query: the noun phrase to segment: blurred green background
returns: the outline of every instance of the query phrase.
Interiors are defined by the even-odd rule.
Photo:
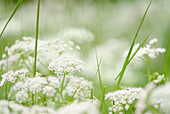
[[[95,39],[91,42],[86,42],[79,44],[82,50],[81,53],[81,59],[85,60],[86,66],[86,70],[83,74],[83,76],[90,80],[94,80],[95,86],[95,92],[100,98],[100,91],[98,91],[98,79],[95,75],[97,70],[96,65],[95,51],[94,50],[96,47],[100,59],[102,56],[101,73],[103,82],[107,87],[107,91],[111,91],[113,86],[114,79],[121,69],[124,60],[123,56],[123,52],[130,48],[130,45],[144,13],[146,8],[149,3],[149,0],[41,0],[40,15],[40,21],[39,38],[44,40],[55,39],[58,32],[66,28],[84,28],[92,32]],[[160,46],[166,48],[167,52],[161,55],[157,58],[151,62],[150,66],[151,72],[159,72],[160,74],[167,73],[167,76],[170,76],[169,61],[170,57],[168,55],[170,52],[170,6],[169,8],[170,0],[153,0],[152,4],[150,8],[139,35],[136,42],[141,42],[147,35],[151,31],[153,31],[149,39],[158,38],[158,47]],[[28,36],[35,37],[36,11],[36,0],[24,0],[19,9],[9,24],[0,40],[0,60],[6,46],[10,46],[18,39],[22,39],[23,36]],[[128,86],[144,86],[147,82],[147,78],[146,76],[147,72],[145,63],[135,62],[135,60],[129,66],[127,70],[124,78],[122,84]],[[0,0],[0,29],[1,31],[10,15],[16,4],[18,0]]]

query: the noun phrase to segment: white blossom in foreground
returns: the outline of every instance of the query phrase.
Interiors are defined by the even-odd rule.
[[[148,99],[147,99],[150,93],[155,86],[155,84],[154,83],[150,83],[148,84],[147,84],[145,88],[144,89],[144,90],[141,95],[140,99],[137,101],[136,106],[135,114],[143,114],[144,112],[147,108],[147,104],[146,103]]]
[[[20,70],[18,70],[14,72],[15,71],[9,71],[6,73],[2,75],[2,79],[0,85],[1,86],[2,86],[7,82],[9,82],[14,83],[17,79],[21,79],[21,80],[25,78],[25,76],[28,71],[29,70],[22,69]]]
[[[43,89],[43,94],[44,94],[48,97],[54,97],[56,91],[53,87],[49,86],[45,86]]]
[[[166,50],[163,48],[156,48],[152,47],[159,41],[156,39],[154,39],[150,41],[149,44],[148,43],[145,47],[141,47],[136,54],[135,57],[140,58],[147,59],[148,57],[152,59],[154,59],[159,55],[162,53],[165,53]],[[134,45],[132,52],[131,56],[132,55],[133,55],[140,45],[138,42],[136,45]],[[125,58],[127,56],[128,52],[129,51],[125,51],[124,56]]]
[[[89,31],[83,28],[67,28],[63,30],[58,33],[57,37],[68,40],[72,40],[80,44],[86,42],[92,42],[94,39],[94,35]]]
[[[99,114],[99,110],[98,106],[90,102],[74,102],[74,103],[61,107],[57,112],[57,114]]]
[[[48,107],[44,107],[36,105],[35,105],[30,108],[28,109],[30,110],[25,110],[21,113],[24,114],[59,114],[57,113],[56,112],[56,111]]]
[[[143,91],[143,89],[141,88],[128,88],[124,90],[120,90],[113,92],[109,92],[111,93],[106,94],[105,99],[109,99],[111,102],[111,106],[109,107],[109,111],[114,112],[120,112],[124,110],[124,109],[127,110],[128,110],[131,104],[135,103],[136,100],[139,99]]]
[[[8,101],[4,100],[0,100],[0,114],[10,114],[10,111],[8,107]]]
[[[50,63],[48,69],[49,67],[49,70],[53,71],[56,75],[60,75],[73,74],[78,71],[78,72],[83,70],[84,68],[84,64],[81,60],[72,58],[72,57],[61,56],[59,57]]]
[[[170,105],[170,92],[169,90],[170,86],[170,82],[168,82],[164,85],[161,85],[155,88],[151,93],[150,98],[149,96],[150,104],[154,106],[155,106],[156,109],[159,109],[160,106],[160,110],[162,113],[169,114],[170,112],[170,107],[169,109]]]
[[[73,94],[75,99],[84,100],[90,98],[91,94],[92,86],[92,82],[91,82],[87,80],[86,80],[82,77],[78,78],[80,77],[73,77],[73,75],[70,79],[70,81],[67,86],[66,89],[66,90],[70,96],[73,96]]]

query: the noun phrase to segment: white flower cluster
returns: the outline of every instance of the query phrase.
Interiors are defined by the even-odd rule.
[[[80,44],[84,43],[85,42],[92,42],[94,40],[94,36],[91,32],[86,29],[82,28],[67,28],[63,30],[58,33],[57,37],[60,38],[68,40],[72,40]]]
[[[156,39],[157,38],[153,39],[149,42],[150,43],[145,46],[146,47],[141,47],[138,52],[137,52],[135,56],[139,58],[142,58],[146,56],[147,57],[152,58],[150,59],[155,59],[159,54],[164,53],[165,53],[166,50],[163,48],[156,48],[152,47],[159,41]],[[132,54],[135,53],[135,52],[138,48],[140,45],[138,42],[136,45],[134,45],[132,52]],[[128,52],[129,51],[125,51],[124,56],[125,58],[127,56]]]
[[[48,97],[53,97],[55,95],[56,91],[55,89],[59,87],[60,87],[61,84],[60,84],[59,80],[55,77],[49,76],[51,77],[45,78],[47,77],[41,77],[37,76],[39,77],[28,77],[21,81],[19,81],[12,87],[12,91],[18,92],[16,94],[16,98],[17,102],[21,103],[26,101],[26,98],[28,98],[28,94],[32,94],[41,93],[47,96]]]
[[[8,66],[12,66],[15,62],[15,64],[19,64],[21,67],[25,66],[21,63],[31,60],[34,56],[34,45],[35,39],[28,37],[23,37],[23,41],[21,41],[17,40],[10,48],[6,47],[5,52],[3,55],[3,59],[1,60],[0,61],[0,68],[4,70],[7,69],[7,63],[8,65]],[[45,61],[43,62],[48,62],[54,59],[60,55],[65,52],[72,51],[75,49],[79,50],[80,48],[79,46],[74,44],[74,42],[70,41],[61,41],[57,39],[57,40],[52,41],[48,40],[39,40],[38,43],[38,62]]]
[[[131,104],[132,104],[136,101],[135,100],[139,99],[143,91],[143,89],[141,88],[128,88],[124,90],[120,90],[113,92],[108,93],[105,97],[105,99],[107,99],[111,100],[111,105],[113,105],[109,107],[109,111],[118,112],[122,112],[124,110],[128,110]]]
[[[49,70],[53,71],[56,75],[60,75],[73,74],[78,71],[82,71],[84,68],[84,64],[81,60],[72,58],[72,57],[61,56],[59,57],[50,63],[48,69],[49,67]]]
[[[73,103],[60,108],[57,112],[57,114],[99,114],[98,106],[90,102],[75,102]]]
[[[74,98],[80,100],[84,100],[90,98],[92,87],[92,82],[85,80],[82,76],[81,78],[75,77],[72,76],[70,79],[70,80],[66,88],[66,90],[71,97],[74,93]]]
[[[21,70],[13,71],[12,70],[7,72],[8,73],[6,73],[2,75],[2,79],[0,85],[1,86],[3,86],[6,82],[10,82],[13,83],[18,79],[23,80],[24,79],[26,74],[28,71],[29,70],[22,69]]]
[[[170,92],[169,90],[170,86],[170,82],[168,82],[164,85],[161,85],[157,87],[152,91],[150,97],[149,95],[150,104],[154,106],[155,106],[156,109],[159,109],[160,107],[161,112],[164,113],[169,114],[170,112],[170,107],[169,109],[170,105]]]

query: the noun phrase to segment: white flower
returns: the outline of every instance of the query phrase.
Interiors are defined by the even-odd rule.
[[[84,69],[84,65],[83,62],[78,59],[74,59],[70,57],[61,56],[59,57],[55,60],[50,63],[48,68],[50,69],[48,70],[54,71],[55,74],[58,75],[73,74],[78,71],[82,71]]]
[[[10,111],[8,107],[8,101],[4,100],[0,100],[0,114],[10,114]]]
[[[37,92],[38,92],[42,91],[43,87],[47,84],[48,84],[47,79],[44,77],[34,77],[32,78],[27,78],[25,81],[25,85],[28,89],[28,90],[34,94]]]
[[[123,109],[120,107],[126,108],[124,109],[128,110],[130,106],[130,104],[134,103],[136,99],[139,99],[141,94],[142,94],[143,90],[142,88],[128,88],[124,90],[120,90],[113,92],[111,92],[107,94],[106,95],[105,99],[107,99],[111,100],[111,106],[109,107],[110,111],[118,112],[121,110],[119,109]],[[114,105],[113,103],[114,101]]]
[[[18,70],[14,72],[15,71],[9,71],[6,73],[2,75],[2,79],[0,85],[1,86],[3,86],[6,82],[10,82],[13,83],[17,80],[15,79],[21,79],[21,80],[25,78],[25,76],[28,71],[24,69],[20,69],[22,70]]]
[[[158,105],[160,107],[160,111],[163,113],[169,114],[170,112],[170,107],[169,109],[170,105],[170,92],[169,90],[170,86],[170,82],[168,82],[164,85],[161,85],[155,88],[151,93],[149,97],[149,101],[151,105],[155,106],[157,109]]]
[[[135,57],[147,59],[146,56],[152,59],[154,59],[159,55],[162,53],[165,53],[166,50],[163,48],[153,48],[153,46],[156,42],[157,43],[158,40],[156,39],[154,39],[150,41],[149,44],[148,43],[145,47],[141,47],[136,54]],[[133,55],[139,46],[141,44],[137,43],[133,48],[131,56],[132,55]],[[124,56],[125,58],[127,56],[128,52],[129,51],[125,51]]]
[[[72,76],[70,79],[70,81],[67,86],[66,89],[66,90],[71,97],[74,93],[75,94],[74,97],[76,99],[82,100],[90,98],[92,87],[92,82],[85,80],[82,76],[81,78],[75,77]]]
[[[44,94],[48,97],[53,97],[54,96],[56,91],[53,87],[49,86],[45,86],[43,89],[43,94]]]
[[[59,86],[61,85],[58,78],[51,76],[49,77],[48,78],[49,85],[55,88],[61,87]]]
[[[152,39],[149,43],[151,45],[153,45],[157,43],[158,42],[157,38]]]
[[[28,97],[28,93],[26,91],[20,90],[22,91],[17,92],[16,97],[15,95],[17,102],[21,103],[26,101]]]

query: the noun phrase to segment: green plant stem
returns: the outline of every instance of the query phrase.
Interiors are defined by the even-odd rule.
[[[8,83],[6,83],[5,86],[5,98],[7,101],[8,97]]]
[[[61,90],[60,93],[62,101],[63,103],[64,97],[63,99],[63,94],[62,94],[64,83],[66,74],[64,74],[61,86]]]
[[[76,93],[80,87],[80,85],[77,89],[77,91],[76,89],[71,98],[71,100],[72,102]]]
[[[36,73],[36,69],[37,57],[37,52],[38,42],[38,38],[39,24],[39,19],[40,5],[40,0],[37,0],[37,15],[36,28],[36,35],[35,48],[35,55],[34,62],[33,71],[33,75],[34,77]]]
[[[100,112],[102,109],[102,108],[105,98],[104,100],[105,97],[106,87],[105,85],[102,93],[102,99],[100,107]]]
[[[35,105],[34,104],[34,94],[32,94],[31,106]]]
[[[39,95],[44,106],[48,106],[47,105],[45,101],[39,92],[38,95]]]
[[[2,31],[1,30],[0,38],[1,38],[7,26],[13,17],[20,6],[23,0],[19,0],[12,13],[6,23]]]
[[[149,66],[149,62],[146,62],[147,66],[147,71],[149,79],[149,83],[151,81],[150,70]]]
[[[151,0],[144,14],[139,26],[135,35],[132,43],[129,51],[124,63],[121,72],[120,70],[120,75],[118,79],[117,86],[116,84],[116,89],[118,89],[121,81],[125,72],[126,69],[129,63],[129,59],[133,48],[137,37],[142,25],[148,11],[151,4],[152,0]]]

